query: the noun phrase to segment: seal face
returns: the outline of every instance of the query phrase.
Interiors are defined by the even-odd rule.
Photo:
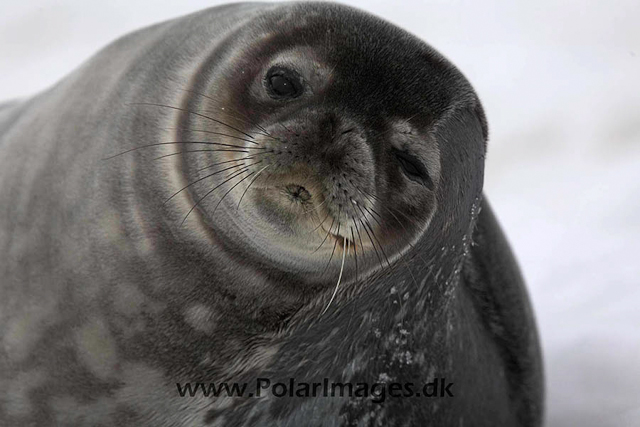
[[[456,68],[421,40],[376,17],[336,3],[241,3],[214,8],[135,32],[113,43],[51,89],[31,99],[0,106],[0,206],[0,245],[5,255],[0,264],[0,380],[0,425],[115,425],[148,426],[259,425],[299,426],[304,425],[539,425],[542,415],[542,369],[534,321],[518,268],[482,193],[487,126],[482,107],[470,84]],[[388,387],[390,398],[381,404],[379,393],[328,395],[281,393],[283,385],[330,383]],[[213,386],[229,383],[252,390],[264,385],[265,396],[208,394]],[[436,382],[456,397],[429,400]],[[419,386],[420,392],[391,398],[394,383],[406,391]]]
[[[185,157],[183,167],[192,183],[200,179],[202,170],[212,173],[216,166],[229,172],[209,180],[222,188],[210,194],[211,185],[193,185],[194,205],[211,228],[242,230],[242,250],[252,249],[260,260],[265,258],[287,272],[303,274],[304,283],[334,282],[341,271],[344,284],[390,265],[423,235],[436,208],[441,165],[439,142],[431,134],[445,110],[424,100],[436,97],[466,97],[472,93],[468,86],[449,90],[460,85],[461,76],[439,72],[448,93],[436,93],[430,85],[417,83],[428,78],[424,67],[433,67],[434,53],[413,37],[388,41],[396,44],[395,49],[382,45],[369,45],[370,24],[394,31],[387,24],[367,18],[355,26],[319,15],[308,17],[304,25],[281,28],[279,32],[252,33],[252,43],[240,54],[214,64],[205,63],[194,86],[195,95],[188,99],[177,141],[198,141],[204,134],[215,135],[218,145],[207,155]],[[209,111],[214,121],[193,115],[193,111]],[[264,17],[265,22],[283,19],[279,12]],[[409,61],[415,65],[410,68],[400,68]],[[347,261],[340,262],[344,251]],[[304,198],[290,196],[300,193]]]

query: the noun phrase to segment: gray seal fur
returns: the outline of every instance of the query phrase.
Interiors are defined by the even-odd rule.
[[[487,126],[480,102],[464,76],[433,49],[406,32],[356,9],[330,3],[242,3],[213,8],[137,31],[112,43],[53,87],[33,97],[0,105],[0,340],[0,425],[260,426],[415,425],[536,426],[542,423],[543,401],[542,363],[534,319],[518,266],[482,192]],[[274,383],[331,381],[358,384],[424,384],[443,379],[452,384],[453,397],[390,397],[378,402],[370,396],[278,397],[273,388],[262,397],[180,396],[176,384],[232,382],[254,384],[259,377]],[[282,97],[282,75],[295,92]]]

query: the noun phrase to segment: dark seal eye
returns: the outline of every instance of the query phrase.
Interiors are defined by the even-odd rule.
[[[267,72],[266,81],[267,90],[270,96],[276,99],[291,98],[295,98],[301,95],[303,91],[302,79],[296,72],[282,67],[273,67]]]
[[[422,162],[407,152],[398,150],[393,150],[396,158],[400,164],[401,168],[406,176],[413,181],[418,182],[426,186],[430,189],[433,189],[433,183],[428,172],[422,163]]]

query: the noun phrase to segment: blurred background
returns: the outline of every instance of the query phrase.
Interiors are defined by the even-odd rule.
[[[484,104],[490,125],[490,140],[485,180],[485,191],[512,244],[525,276],[537,317],[545,356],[548,426],[640,426],[640,3],[636,0],[506,2],[361,0],[345,2],[379,15],[422,38],[454,62],[472,82]],[[0,8],[0,100],[28,96],[50,86],[110,41],[134,29],[224,2],[195,0],[189,1],[112,0],[108,2],[88,2],[80,0],[2,2]]]

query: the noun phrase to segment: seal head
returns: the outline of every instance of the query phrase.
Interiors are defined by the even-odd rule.
[[[188,182],[198,182],[188,189],[193,198],[192,205],[207,225],[232,246],[240,246],[248,258],[294,275],[301,285],[334,283],[340,274],[344,283],[365,277],[392,264],[426,234],[438,206],[438,198],[452,198],[442,186],[442,174],[460,174],[459,168],[442,168],[442,158],[463,153],[472,159],[483,158],[486,123],[478,99],[462,75],[438,54],[416,38],[370,15],[358,15],[351,9],[339,14],[343,7],[307,4],[275,9],[260,18],[260,24],[233,34],[202,64],[184,105],[176,141],[201,141],[207,134],[217,145],[208,152],[184,156],[182,166]],[[445,141],[438,138],[438,127],[458,125],[450,119],[465,114],[476,120],[473,140]],[[198,181],[220,169],[223,173]]]

